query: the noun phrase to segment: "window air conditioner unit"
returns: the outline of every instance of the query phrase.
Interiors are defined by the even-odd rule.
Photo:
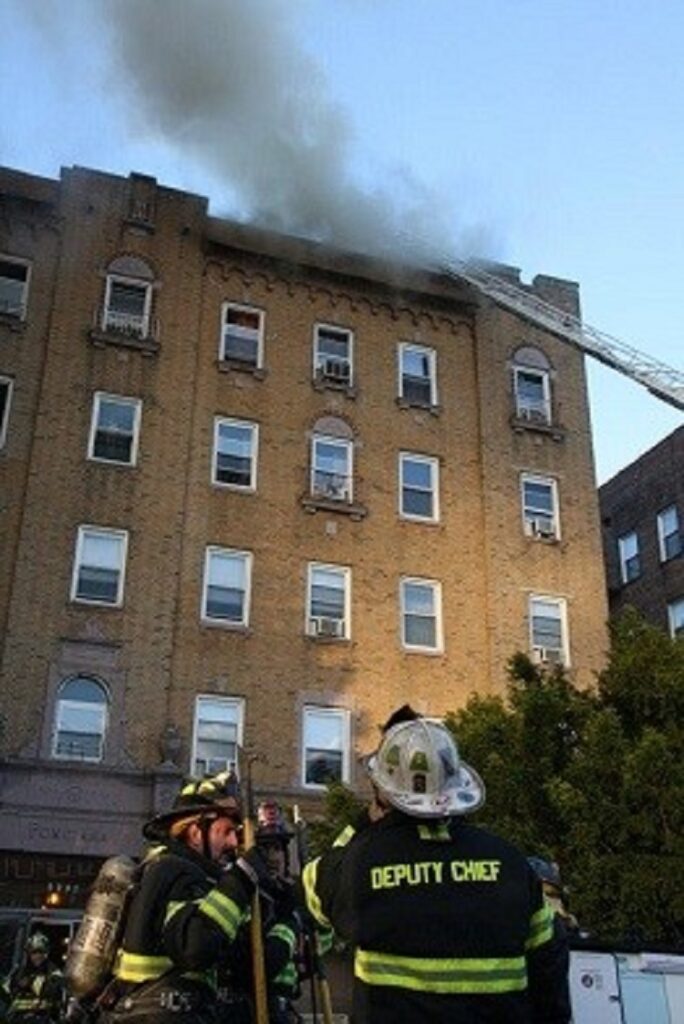
[[[315,496],[322,497],[338,500],[345,501],[349,499],[349,493],[347,481],[326,480],[316,484],[315,489]]]
[[[320,373],[324,379],[341,383],[348,383],[350,379],[350,366],[348,362],[344,360],[325,358],[320,367]]]
[[[545,423],[549,423],[549,416],[545,407],[540,405],[521,405],[518,410],[519,419],[527,420],[531,422]]]
[[[315,616],[310,619],[311,634],[315,636],[339,638],[343,637],[344,620],[327,616]]]
[[[527,522],[528,532],[533,537],[548,539],[553,539],[556,535],[553,518],[540,516],[530,518]]]
[[[558,664],[562,663],[562,653],[559,649],[538,646],[534,646],[532,653],[532,662],[539,665]]]

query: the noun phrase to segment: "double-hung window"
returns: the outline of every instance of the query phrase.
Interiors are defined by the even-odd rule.
[[[353,374],[352,349],[353,343],[353,336],[351,330],[321,324],[315,326],[314,349],[314,374],[317,380],[330,384],[351,386]]]
[[[558,508],[557,486],[556,479],[528,474],[523,474],[521,478],[521,490],[523,525],[525,533],[529,536],[540,539],[558,539],[560,535]]]
[[[102,327],[104,331],[111,331],[137,338],[145,338],[149,337],[150,314],[152,295],[152,284],[146,281],[109,274],[107,280]]]
[[[225,303],[223,307],[219,361],[233,363],[248,369],[262,368],[263,357],[264,312],[258,309],[233,303]]]
[[[399,343],[399,398],[411,405],[430,407],[437,405],[436,367],[436,353],[434,349],[407,343]]]
[[[137,455],[142,401],[138,399],[96,392],[94,397],[88,451],[88,459],[128,466],[136,466]]]
[[[400,514],[402,518],[427,522],[437,522],[439,518],[439,463],[437,458],[401,451],[399,460]]]
[[[618,538],[618,546],[621,581],[625,584],[639,577],[641,573],[641,568],[638,535],[634,530]]]
[[[26,315],[31,266],[27,261],[6,256],[0,256],[0,313],[22,321]]]
[[[102,760],[108,713],[108,700],[106,692],[100,683],[87,677],[78,676],[67,681],[60,688],[57,699],[52,753],[54,758],[98,762]]]
[[[252,553],[211,546],[206,550],[202,607],[202,618],[206,621],[236,626],[248,626],[249,622],[251,591]]]
[[[7,437],[11,402],[14,382],[11,377],[0,376],[0,450],[4,447]]]
[[[217,417],[215,421],[214,454],[212,468],[212,480],[214,484],[244,491],[255,491],[257,474],[258,425],[247,421]]]
[[[533,660],[538,663],[568,664],[567,613],[565,599],[555,597],[532,595],[529,600],[530,641]]]
[[[678,556],[682,551],[682,539],[680,531],[678,512],[676,505],[672,505],[659,513],[657,517],[657,524],[659,547],[660,561],[665,562]]]
[[[237,747],[242,744],[242,736],[244,709],[244,702],[241,698],[201,695],[196,698],[191,767],[191,774],[199,777],[237,768]]]
[[[331,436],[315,435],[312,439],[311,470],[311,496],[347,502],[351,502],[353,494],[352,460],[353,446],[351,441]]]
[[[71,598],[75,602],[118,607],[123,603],[124,584],[128,535],[127,531],[83,525],[78,530],[72,579]]]
[[[306,631],[310,636],[338,639],[347,639],[351,636],[350,625],[350,605],[351,571],[348,567],[311,563],[308,568],[307,605],[307,618]]]
[[[441,595],[441,584],[437,581],[418,578],[406,578],[401,580],[400,589],[401,622],[402,630],[402,643],[405,649],[437,654],[443,649]]]
[[[308,787],[323,787],[332,782],[349,782],[350,744],[349,712],[344,709],[308,705],[303,708],[302,737],[302,783]]]
[[[548,371],[532,367],[514,366],[514,385],[516,414],[519,419],[544,424],[551,424],[551,405],[550,380]]]
[[[673,601],[668,604],[668,616],[670,633],[672,637],[680,636],[684,636],[684,596]]]

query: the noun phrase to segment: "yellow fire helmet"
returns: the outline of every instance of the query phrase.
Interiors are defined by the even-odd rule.
[[[434,719],[418,718],[392,726],[386,733],[377,751],[368,761],[368,769],[371,780],[383,796],[397,809],[417,818],[439,818],[471,812],[482,806],[485,798],[484,784],[477,773],[461,760],[454,738],[442,722]]]

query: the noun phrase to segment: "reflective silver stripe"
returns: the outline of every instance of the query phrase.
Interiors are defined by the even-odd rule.
[[[525,990],[527,986],[526,966],[524,957],[504,958],[420,958],[400,956],[358,949],[355,956],[355,976],[369,985],[397,987],[442,994],[457,993],[496,993]]]

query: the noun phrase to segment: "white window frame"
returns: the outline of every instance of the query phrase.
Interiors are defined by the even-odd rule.
[[[668,603],[667,609],[668,611],[668,615],[669,631],[672,638],[674,638],[678,635],[684,636],[684,597],[680,597]],[[681,606],[682,612],[682,626],[679,628],[683,631],[679,634],[676,629],[677,610],[679,606]]]
[[[324,382],[335,382],[335,377],[325,373],[325,366],[326,358],[319,350],[320,331],[329,331],[341,335],[345,335],[348,347],[348,354],[345,360],[341,360],[348,364],[349,370],[347,378],[340,377],[338,382],[347,387],[353,387],[354,381],[354,333],[351,329],[328,323],[318,322],[314,326],[313,363],[313,375],[315,380],[320,380]]]
[[[305,631],[306,635],[319,638],[323,636],[327,639],[340,640],[351,640],[351,596],[352,576],[350,567],[336,564],[313,562],[309,562],[307,568],[307,582],[305,616]],[[313,577],[316,570],[328,572],[340,576],[344,582],[343,590],[344,594],[344,616],[342,620],[332,620],[342,622],[340,635],[325,632],[321,626],[316,624],[315,620],[328,618],[324,616],[312,616],[312,605]]]
[[[132,468],[137,465],[142,405],[142,401],[137,398],[98,391],[94,393],[87,456],[88,460],[103,463],[109,465],[115,465]],[[100,407],[103,400],[134,407],[133,433],[131,439],[130,459],[126,461],[118,459],[109,459],[94,454]]]
[[[525,535],[536,539],[560,540],[561,536],[558,482],[555,478],[527,472],[523,472],[520,476],[520,492],[522,524]],[[552,511],[550,517],[541,511],[535,512],[531,507],[529,518],[525,494],[525,487],[527,483],[547,486],[551,489],[552,505]],[[551,521],[551,529],[547,530],[547,524],[540,521],[548,519]]]
[[[130,330],[131,335],[142,338],[148,338],[150,333],[150,317],[153,289],[151,282],[141,278],[131,277],[114,273],[108,273],[106,279],[105,298],[102,316],[102,331],[110,331],[128,333],[124,324],[120,327],[109,324],[109,309],[111,298],[112,285],[115,283],[127,286],[134,286],[145,290],[144,308],[139,329]]]
[[[219,488],[247,493],[254,493],[257,489],[258,454],[259,446],[259,426],[256,422],[227,417],[216,416],[214,422],[214,438],[212,458],[211,479],[213,485]],[[248,428],[251,432],[250,471],[250,481],[249,485],[244,485],[222,481],[217,478],[218,458],[218,446],[220,430],[222,425],[234,426],[242,428]]]
[[[443,653],[444,647],[442,600],[442,584],[439,580],[410,576],[405,576],[400,579],[399,595],[400,607],[400,631],[402,648],[407,651],[433,655]],[[408,643],[406,639],[406,614],[413,614],[406,611],[405,590],[406,585],[415,585],[429,587],[433,590],[435,629],[435,646],[431,646]]]
[[[241,629],[248,628],[250,621],[253,560],[253,555],[251,551],[240,550],[213,545],[207,545],[205,552],[201,608],[201,619],[205,624],[230,629]],[[207,614],[208,591],[209,585],[209,569],[211,560],[214,555],[244,558],[245,564],[245,586],[243,606],[243,616],[241,622],[213,617]]]
[[[535,602],[542,602],[556,606],[559,610],[559,618],[561,629],[561,643],[559,664],[567,668],[570,668],[570,653],[567,602],[566,598],[553,595],[535,593],[528,596],[529,647],[532,660],[537,663],[555,663],[554,659],[546,659],[543,655],[543,650],[551,650],[535,643],[533,606]]]
[[[202,704],[219,704],[236,709],[236,748],[243,746],[245,707],[245,698],[212,694],[196,694],[194,703],[192,743],[189,769],[190,775],[196,775],[197,747],[199,737],[200,711]],[[238,774],[239,768],[237,756],[234,767],[234,771]]]
[[[51,751],[51,757],[56,760],[83,763],[102,763],[104,758],[106,738],[109,725],[110,698],[107,688],[96,678],[82,674],[75,676],[70,676],[61,682],[56,695]],[[102,730],[100,738],[100,751],[98,757],[77,757],[73,755],[58,752],[58,742],[60,727],[62,698],[60,695],[63,689],[71,682],[75,681],[80,678],[87,679],[101,688],[104,696],[104,708],[102,718]],[[93,705],[89,702],[79,701],[66,698],[71,706],[89,708]]]
[[[226,363],[243,365],[240,361],[229,355],[225,356],[224,347],[226,318],[229,309],[257,315],[259,323],[257,341],[257,360],[255,364],[244,362],[245,368],[262,369],[264,361],[265,313],[265,309],[228,300],[222,302],[221,311],[219,346],[218,358],[220,363]]]
[[[2,420],[0,423],[0,450],[4,448],[7,440],[7,436],[9,428],[9,421],[14,389],[14,379],[5,375],[0,375],[0,384],[7,385],[7,394],[6,403]]]
[[[657,527],[660,563],[664,563],[678,557],[682,550],[681,528],[679,518],[677,503],[673,503],[666,508],[661,510],[657,515]],[[666,539],[676,534],[679,539],[679,551],[669,556],[666,547]],[[668,514],[673,512],[674,514],[676,529],[667,534],[665,532],[665,519]]]
[[[123,604],[127,563],[128,539],[129,535],[127,530],[99,526],[91,524],[78,525],[71,584],[70,599],[72,603],[92,605],[104,608],[120,608]],[[120,548],[121,552],[117,590],[117,598],[114,602],[82,597],[77,596],[78,584],[83,547],[87,535],[96,535],[120,539],[122,543]]]
[[[32,264],[30,260],[0,252],[0,261],[15,264],[26,268],[26,278],[24,284],[24,288],[19,313],[4,312],[5,316],[9,316],[22,322],[26,319],[32,272]],[[3,312],[0,308],[0,313],[4,313]]]
[[[435,407],[438,403],[437,376],[437,354],[435,349],[431,347],[408,342],[400,342],[398,346],[398,394],[399,398],[410,403],[410,399],[406,398],[404,394],[403,358],[405,353],[412,351],[428,356],[430,393],[430,407]]]
[[[325,498],[343,503],[349,503],[353,502],[354,486],[354,446],[352,440],[336,436],[320,434],[314,434],[311,439],[310,470],[310,495],[315,498]],[[316,489],[316,472],[325,473],[327,471],[317,469],[316,460],[316,451],[318,442],[344,448],[347,454],[348,472],[345,487],[345,492],[341,495],[329,494]]]
[[[400,518],[411,521],[426,523],[439,523],[440,517],[439,458],[407,451],[399,451],[399,493],[398,510]],[[430,493],[432,497],[432,515],[424,516],[404,511],[403,503],[404,493],[404,464],[407,460],[424,464],[429,467],[431,484]]]
[[[641,556],[638,532],[635,530],[631,530],[617,538],[621,582],[625,585],[639,578],[642,574],[641,565]],[[639,570],[635,576],[629,576],[627,570],[627,565],[635,556],[639,561]],[[630,555],[627,550],[627,543],[633,537],[635,541],[635,548],[634,553]]]
[[[307,717],[316,715],[323,717],[338,718],[342,724],[343,745],[342,750],[342,775],[340,781],[346,784],[350,782],[350,772],[351,756],[350,745],[351,741],[350,714],[349,710],[340,707],[310,704],[305,704],[302,709],[301,726],[301,750],[300,773],[301,784],[306,790],[324,791],[327,785],[306,781],[307,724]]]
[[[550,374],[548,370],[540,367],[519,364],[513,366],[514,382],[514,392],[516,419],[525,420],[531,423],[537,422],[549,426],[552,422],[551,387]],[[518,385],[518,378],[519,374],[537,375],[541,378],[543,391],[543,418],[537,418],[530,414],[530,407],[522,405]]]

